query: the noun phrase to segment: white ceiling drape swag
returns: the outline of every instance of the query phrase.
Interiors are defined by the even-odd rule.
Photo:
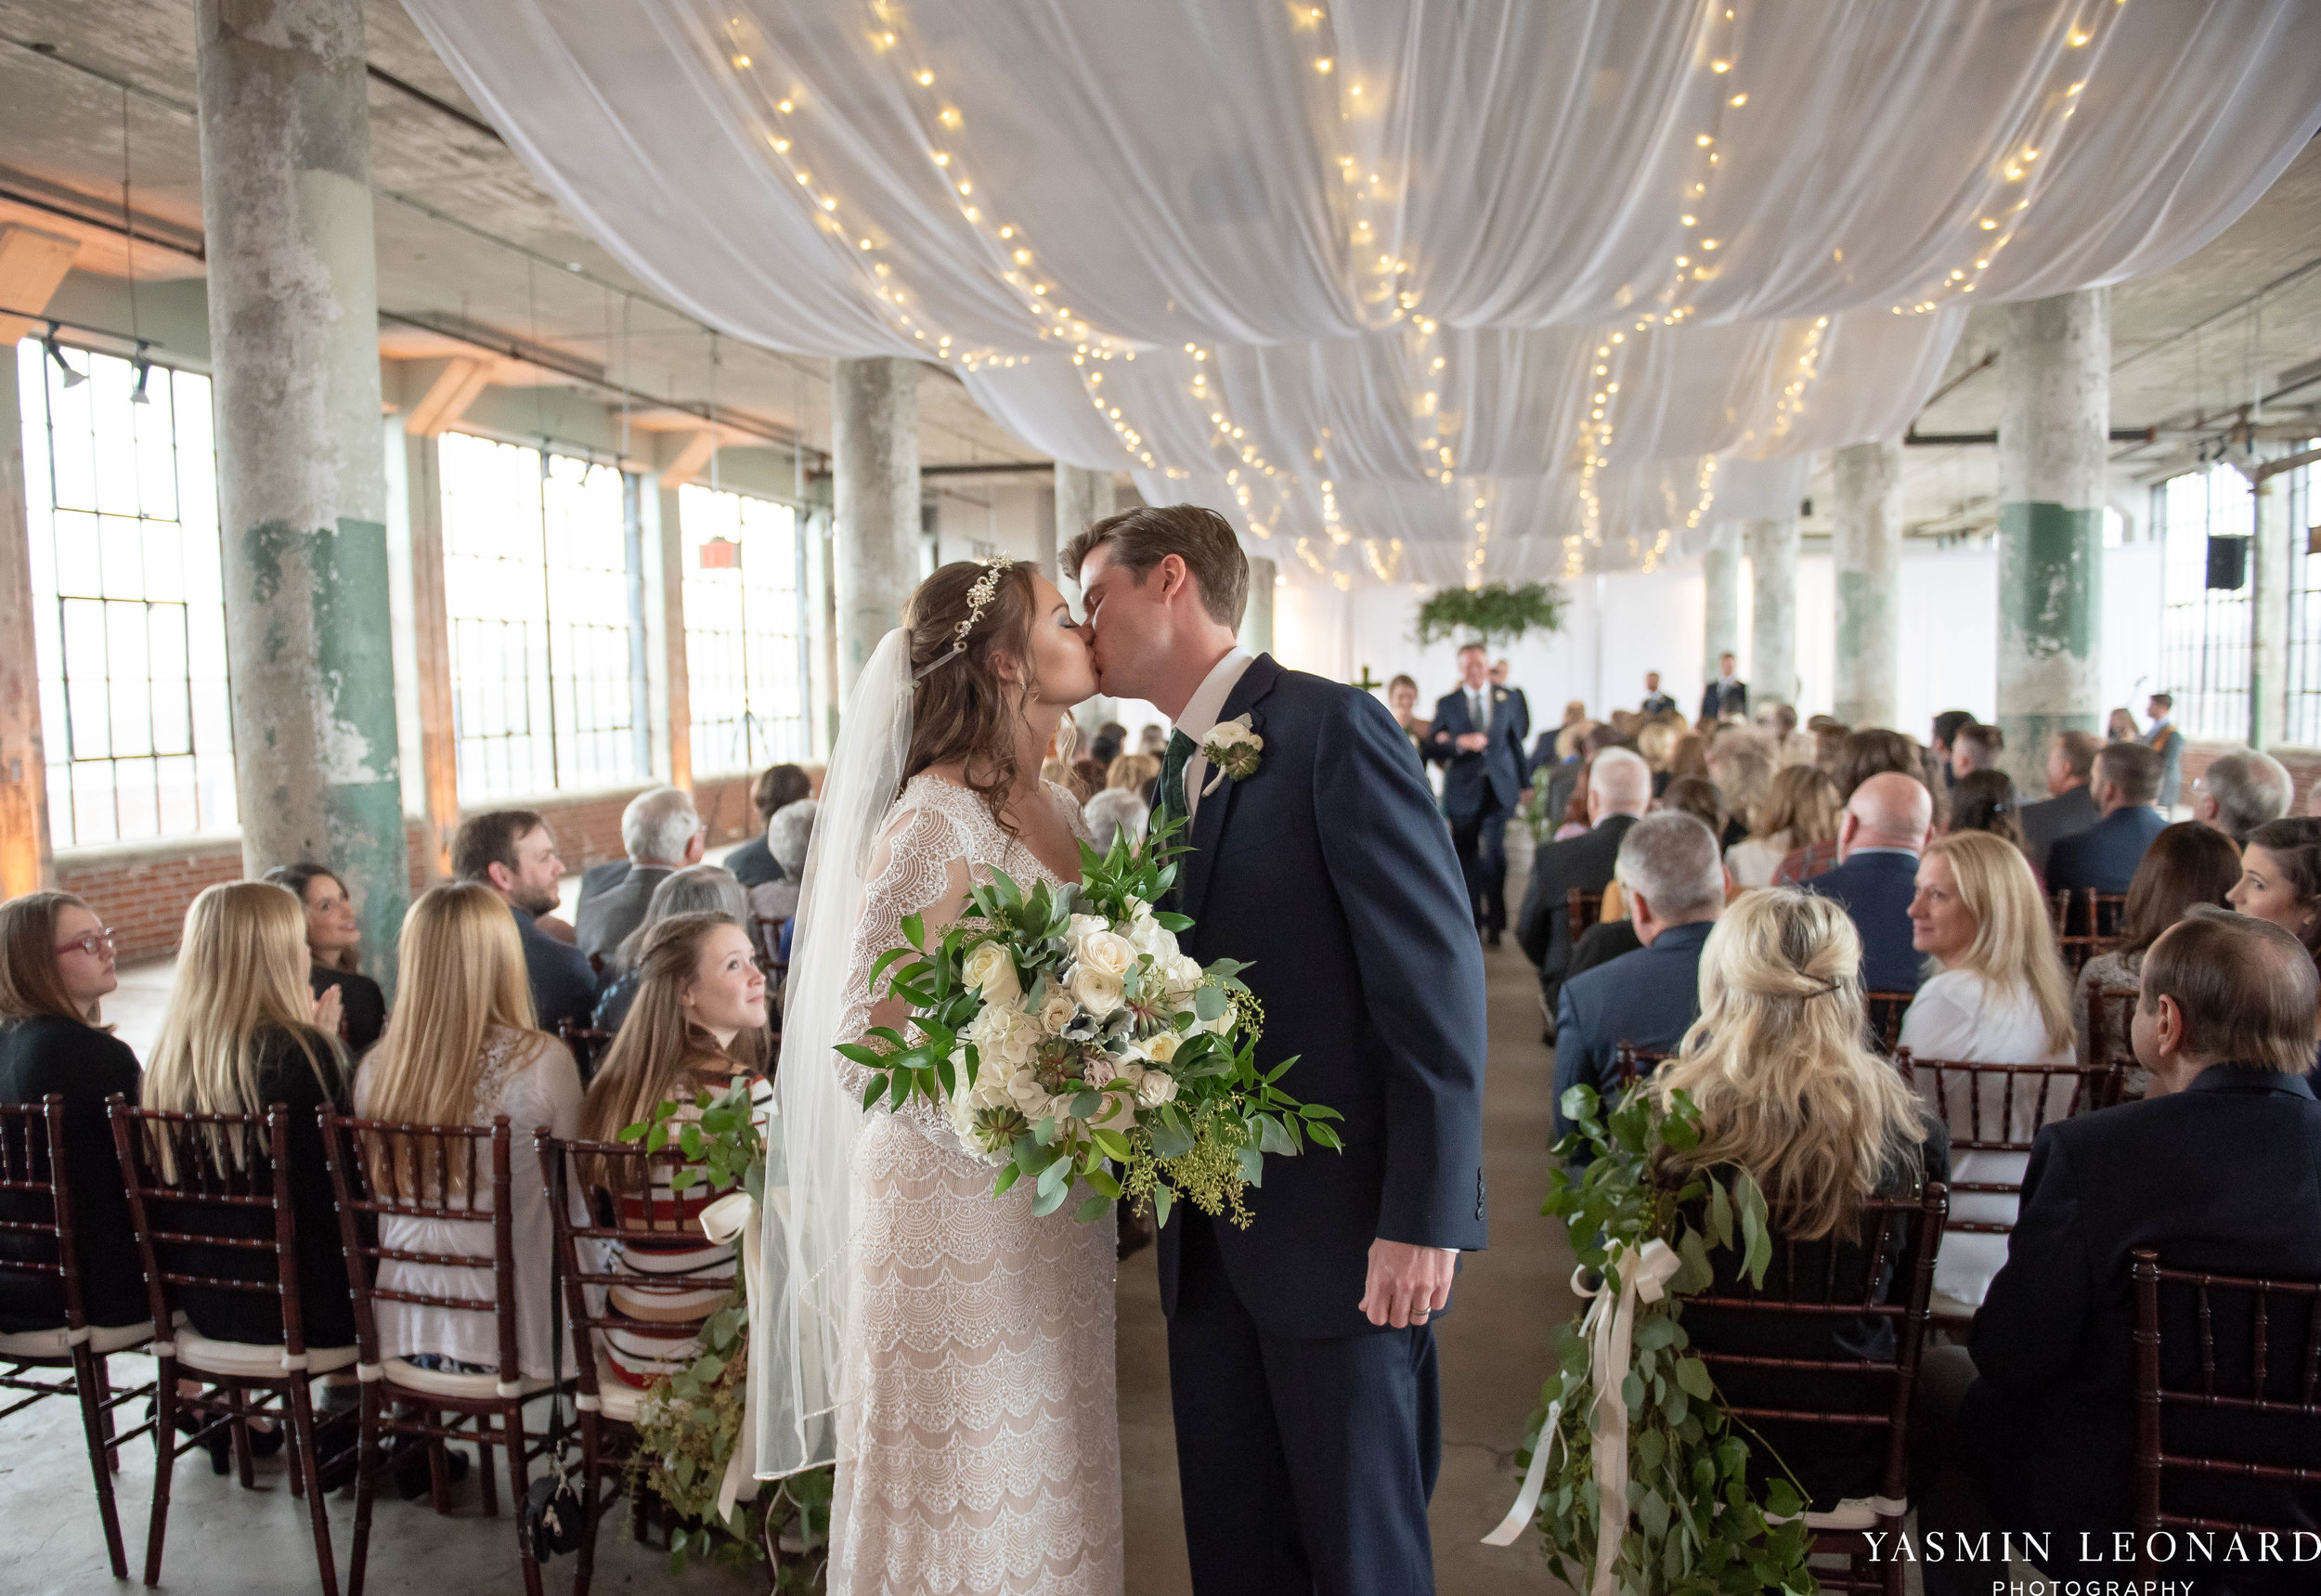
[[[1520,577],[1652,563],[1744,514],[1782,513],[1810,451],[1899,432],[1932,391],[1970,307],[2112,282],[2174,264],[2238,217],[2321,125],[2321,5],[2288,0],[1370,0],[1248,6],[1212,0],[927,0],[797,6],[772,0],[405,0],[445,61],[535,172],[630,271],[701,319],[772,348],[828,356],[908,355],[949,364],[997,420],[1059,461],[1134,472],[1148,500],[1196,500],[1225,511],[1292,574],[1336,583]]]

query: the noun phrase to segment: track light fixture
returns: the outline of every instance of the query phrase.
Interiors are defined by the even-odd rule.
[[[65,358],[58,342],[58,324],[51,321],[44,343],[46,353],[62,373],[62,386],[67,389],[77,386],[87,380],[85,374],[71,368]]]
[[[150,403],[147,388],[152,367],[144,352],[148,344],[139,340],[133,362],[135,383],[128,401],[134,405],[143,406]]]

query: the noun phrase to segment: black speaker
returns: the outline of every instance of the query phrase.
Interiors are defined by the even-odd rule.
[[[2211,536],[2207,540],[2207,561],[2206,588],[2216,590],[2239,590],[2247,585],[2250,538],[2246,536]]]

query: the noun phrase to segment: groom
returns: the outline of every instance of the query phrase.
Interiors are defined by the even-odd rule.
[[[1448,1305],[1457,1252],[1485,1246],[1480,1125],[1485,1038],[1482,958],[1451,839],[1406,736],[1381,704],[1352,687],[1287,669],[1236,646],[1250,576],[1232,527],[1212,511],[1183,505],[1141,509],[1092,524],[1063,551],[1062,569],[1078,575],[1102,692],[1153,703],[1175,721],[1156,796],[1156,813],[1191,818],[1177,888],[1193,957],[1252,960],[1243,978],[1264,1008],[1261,1066],[1298,1056],[1283,1089],[1343,1112],[1344,1151],[1268,1159],[1246,1231],[1179,1202],[1159,1242],[1181,1485],[1194,1586],[1200,1596],[1411,1596],[1434,1589],[1426,1510],[1441,1456],[1436,1361],[1429,1318]],[[1217,724],[1246,714],[1264,745],[1254,772],[1220,782],[1201,742]]]

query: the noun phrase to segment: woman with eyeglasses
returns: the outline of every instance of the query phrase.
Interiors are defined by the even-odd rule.
[[[361,933],[345,883],[325,865],[304,862],[270,869],[263,879],[297,894],[305,916],[305,941],[310,954],[309,988],[318,1000],[335,989],[340,1001],[336,1031],[351,1058],[359,1058],[380,1039],[386,1023],[386,1005],[381,985],[359,972],[356,954]]]
[[[0,1102],[34,1105],[52,1093],[64,1097],[66,1171],[84,1278],[84,1306],[91,1324],[134,1324],[148,1317],[147,1299],[105,1104],[116,1093],[135,1103],[140,1084],[139,1067],[130,1048],[100,1023],[98,1003],[117,987],[113,935],[82,899],[61,892],[41,890],[0,903]],[[56,1329],[66,1322],[60,1279],[0,1272],[0,1333]],[[27,1262],[54,1263],[53,1250],[44,1239],[0,1231],[0,1256]],[[0,1198],[0,1219],[43,1223],[52,1217],[46,1199]]]

